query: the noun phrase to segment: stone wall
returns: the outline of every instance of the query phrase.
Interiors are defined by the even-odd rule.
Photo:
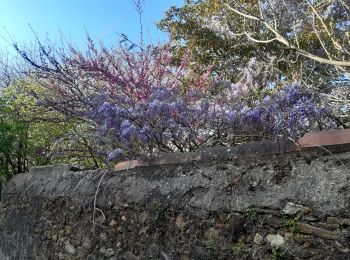
[[[247,154],[228,158],[217,156],[205,160],[175,164],[142,167],[120,171],[82,171],[66,165],[61,165],[32,168],[29,173],[14,176],[7,184],[3,192],[0,208],[0,259],[166,259],[350,259],[350,153],[347,148],[332,147],[333,155],[323,149],[313,149],[283,153],[251,155]]]

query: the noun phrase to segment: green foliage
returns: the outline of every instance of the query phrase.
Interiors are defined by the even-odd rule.
[[[253,209],[249,208],[245,210],[244,215],[247,218],[252,221],[255,221],[257,217],[257,212]]]
[[[102,166],[101,160],[95,159],[95,154],[89,153],[87,147],[91,148],[93,144],[85,135],[89,132],[85,129],[79,132],[83,125],[78,120],[69,120],[56,112],[41,108],[36,104],[34,99],[29,93],[34,89],[38,90],[40,88],[33,83],[25,82],[18,82],[0,90],[0,185],[9,178],[15,174],[27,172],[30,167],[36,165],[44,165],[58,163],[75,163],[91,167],[97,167]]]
[[[299,233],[300,231],[300,226],[298,220],[298,218],[292,218],[294,219],[290,219],[286,221],[285,226],[287,228],[294,233]]]
[[[273,259],[277,260],[281,260],[285,259],[286,255],[285,251],[281,248],[272,248],[271,250],[271,254],[273,258]]]
[[[27,160],[26,155],[29,149],[28,142],[28,125],[19,121],[12,113],[11,101],[6,96],[0,95],[0,163],[0,184],[15,173],[23,172],[27,170]]]
[[[218,1],[196,1],[195,5],[193,1],[186,1],[184,6],[180,8],[171,7],[166,13],[166,15],[158,25],[161,30],[171,33],[174,42],[179,44],[174,44],[173,49],[179,59],[173,60],[176,64],[187,50],[192,53],[194,59],[205,67],[207,66],[214,65],[214,71],[227,79],[237,79],[238,73],[241,67],[230,65],[239,63],[243,64],[248,62],[251,57],[252,46],[249,44],[241,44],[237,46],[227,37],[223,35],[218,35],[216,32],[205,26],[206,20],[217,12],[221,6]]]
[[[165,219],[165,209],[160,205],[162,204],[157,203],[154,205],[154,209],[156,214],[156,218],[158,221],[163,222]]]
[[[212,241],[208,241],[207,243],[206,241],[205,248],[206,250],[209,255],[209,256],[214,257],[218,255],[217,249],[216,248],[213,242]]]
[[[239,241],[239,242],[233,245],[232,248],[231,248],[234,253],[239,254],[241,253],[244,247],[244,243],[243,241]]]

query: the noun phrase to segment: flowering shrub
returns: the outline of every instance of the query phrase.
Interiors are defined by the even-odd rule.
[[[247,140],[258,140],[277,137],[290,137],[294,138],[313,128],[321,129],[332,126],[332,117],[330,111],[318,105],[317,98],[310,91],[304,90],[297,84],[285,86],[275,93],[265,96],[249,105],[244,103],[238,104],[224,98],[233,90],[227,89],[221,93],[219,97],[213,97],[205,93],[193,92],[189,95],[182,95],[173,89],[165,88],[159,88],[146,100],[131,105],[126,108],[118,103],[113,104],[106,102],[100,106],[94,119],[101,125],[100,132],[102,136],[109,136],[108,141],[113,140],[113,148],[108,155],[109,161],[126,157],[132,158],[140,154],[151,155],[161,152],[186,151],[192,151],[202,146],[223,145],[230,145]]]
[[[333,126],[332,114],[325,108],[321,107],[315,94],[295,83],[263,92],[251,99],[251,93],[258,92],[253,81],[253,71],[247,70],[240,81],[234,84],[218,79],[214,80],[210,67],[203,71],[193,63],[190,54],[185,54],[179,66],[171,66],[172,58],[169,45],[137,51],[124,48],[109,50],[103,47],[98,49],[94,45],[90,40],[87,54],[70,47],[68,52],[53,53],[41,46],[39,50],[39,60],[31,59],[25,52],[18,50],[34,69],[30,73],[31,77],[37,80],[46,89],[46,93],[34,93],[40,104],[52,108],[70,116],[78,118],[95,125],[98,130],[99,155],[106,158],[109,162],[126,158],[135,158],[141,155],[151,156],[166,152],[184,151],[192,151],[204,146],[229,145],[250,140],[278,137],[296,137],[311,129],[321,129]],[[254,60],[250,65],[254,67]]]

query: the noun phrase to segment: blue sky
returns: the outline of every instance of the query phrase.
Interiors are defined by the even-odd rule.
[[[29,43],[33,41],[34,37],[32,32],[28,24],[31,24],[32,28],[38,35],[41,40],[47,36],[54,41],[59,41],[59,29],[69,39],[78,46],[84,46],[85,42],[85,30],[89,33],[93,39],[97,40],[102,39],[106,45],[118,43],[118,35],[114,32],[125,33],[132,41],[140,42],[139,31],[138,17],[133,4],[133,0],[1,0],[0,13],[0,49],[6,49],[11,52],[6,42],[3,38],[10,39],[9,35],[16,41],[20,43],[24,42]],[[160,20],[163,16],[165,11],[172,5],[181,6],[184,0],[145,0],[143,18],[143,23],[146,43],[155,43],[166,40],[166,35],[156,29],[156,22]]]

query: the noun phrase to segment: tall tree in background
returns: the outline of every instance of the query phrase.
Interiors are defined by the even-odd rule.
[[[348,1],[340,0],[323,1],[297,0],[202,0],[196,1],[186,0],[184,5],[180,8],[172,7],[167,11],[166,15],[158,25],[161,29],[170,33],[174,41],[173,50],[180,57],[185,51],[190,51],[198,62],[205,66],[212,65],[214,71],[224,79],[233,82],[242,81],[242,73],[249,67],[253,69],[250,74],[255,85],[259,86],[258,90],[273,86],[280,86],[287,82],[299,82],[314,91],[322,93],[323,99],[344,122],[349,122],[350,88],[350,7]],[[256,65],[250,67],[251,62]]]
[[[77,120],[70,119],[52,109],[40,107],[36,102],[35,97],[31,93],[40,91],[40,87],[28,78],[23,77],[22,79],[12,71],[9,78],[6,74],[1,74],[3,79],[8,79],[9,84],[3,81],[4,86],[0,88],[0,185],[13,175],[24,172],[27,172],[30,167],[36,165],[42,165],[65,162],[90,167],[100,167],[101,165],[92,149],[94,139],[88,136],[91,127],[86,126]]]
[[[175,51],[180,54],[186,49],[190,49],[194,53],[197,60],[206,65],[213,64],[215,69],[222,75],[231,80],[237,79],[240,69],[246,66],[247,62],[253,58],[265,67],[265,81],[269,82],[283,79],[291,81],[297,80],[309,86],[328,91],[330,87],[337,83],[349,84],[350,58],[350,30],[349,3],[342,0],[323,1],[295,0],[205,0],[195,1],[187,0],[182,8],[173,7],[166,13],[166,17],[158,24],[161,29],[169,32],[178,44],[174,46]]]

